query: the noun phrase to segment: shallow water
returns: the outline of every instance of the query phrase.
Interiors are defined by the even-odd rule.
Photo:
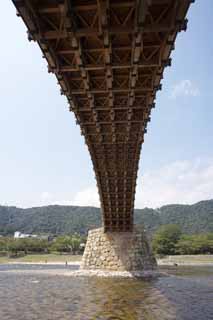
[[[190,267],[164,268],[162,269],[171,275],[167,277],[163,277],[150,281],[146,281],[129,279],[91,278],[62,276],[63,272],[66,273],[75,268],[56,265],[47,265],[43,266],[33,265],[2,265],[0,268],[0,320],[7,320],[80,320],[164,320],[168,319],[183,320],[208,320],[213,319],[213,267]],[[54,275],[54,270],[61,272],[61,275]]]

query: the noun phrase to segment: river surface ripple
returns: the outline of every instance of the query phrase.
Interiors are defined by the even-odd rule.
[[[33,265],[0,265],[0,320],[121,320],[213,320],[213,267],[188,267],[162,268],[171,275],[167,277],[163,277],[150,281],[146,281],[131,279],[99,278],[91,278],[66,276],[77,267],[68,267],[56,265],[47,265],[43,266]]]

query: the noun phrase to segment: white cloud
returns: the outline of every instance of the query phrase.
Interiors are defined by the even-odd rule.
[[[76,206],[91,206],[100,207],[100,203],[99,198],[98,191],[97,187],[93,186],[91,186],[77,192],[74,196],[75,197],[70,198],[70,200],[59,200],[51,201],[52,204],[64,205],[69,206],[69,205]]]
[[[181,81],[172,87],[172,88],[170,96],[171,99],[175,99],[179,96],[191,96],[195,97],[199,95],[200,93],[199,89],[193,84],[191,80],[183,80]]]
[[[44,192],[42,192],[41,197],[42,202],[43,201],[47,201],[51,200],[52,196],[52,194],[46,191]]]
[[[137,183],[135,206],[137,208],[151,207],[154,208],[167,204],[181,203],[190,204],[203,200],[213,198],[213,159],[196,159],[191,161],[177,161],[148,172],[145,172],[143,176],[139,176]],[[72,197],[68,200],[60,200],[56,201],[53,196],[48,192],[43,192],[41,205],[50,204],[86,206],[91,206],[100,207],[100,204],[97,187],[93,185],[79,191]]]
[[[90,206],[94,206],[99,207],[100,205],[99,197],[97,187],[89,187],[81,191],[77,192],[77,193],[74,198],[72,202],[73,205]]]
[[[195,203],[202,200],[213,198],[213,159],[204,161],[197,159],[193,161],[181,161],[172,163],[160,168],[157,170],[145,173],[138,181],[138,186],[136,196],[136,207],[141,208],[146,206],[151,207],[159,207],[166,204],[179,203],[186,203],[188,204]]]

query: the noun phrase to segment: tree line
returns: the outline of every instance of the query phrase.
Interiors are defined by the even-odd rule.
[[[155,254],[164,255],[195,254],[213,254],[213,233],[188,235],[183,233],[179,225],[173,224],[169,224],[160,227],[154,235],[153,237],[152,244],[153,250]],[[82,254],[83,252],[86,241],[86,237],[76,234],[71,235],[62,235],[57,237],[50,241],[45,239],[33,238],[23,238],[15,239],[11,237],[0,237],[0,255],[8,255],[12,257],[34,253],[50,253],[54,252],[72,254]]]
[[[160,227],[154,235],[152,243],[153,250],[155,254],[164,255],[171,255],[188,254],[186,255],[195,254],[213,254],[213,233],[197,234],[191,235],[183,234],[181,229],[179,225],[173,224],[169,224]]]
[[[61,253],[78,254],[82,254],[84,249],[84,245],[86,241],[85,237],[78,235],[67,235],[63,236],[59,236],[51,241],[45,239],[33,238],[21,238],[15,239],[11,237],[0,237],[0,255],[8,255],[12,257],[15,257],[32,253],[49,253],[56,252]]]

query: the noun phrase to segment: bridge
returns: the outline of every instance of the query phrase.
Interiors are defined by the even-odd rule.
[[[28,40],[36,40],[48,64],[48,71],[55,74],[61,89],[61,94],[66,95],[71,111],[75,114],[76,122],[79,126],[84,137],[91,157],[97,182],[102,212],[104,232],[132,232],[135,192],[139,160],[142,145],[152,110],[155,106],[156,92],[162,88],[161,81],[165,68],[171,65],[170,55],[174,47],[176,37],[179,32],[187,28],[186,14],[193,0],[46,0],[13,0],[18,15],[21,16],[28,29]]]

